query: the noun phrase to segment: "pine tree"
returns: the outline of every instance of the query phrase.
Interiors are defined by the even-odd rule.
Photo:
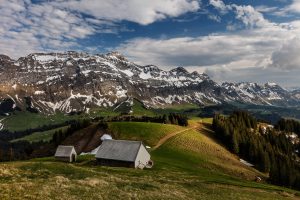
[[[279,178],[279,173],[278,164],[276,160],[274,160],[271,165],[269,176],[271,181],[272,181],[272,183],[278,184],[279,182],[280,176]]]
[[[58,143],[58,139],[59,141],[58,137],[58,133],[59,132],[55,131],[52,138],[54,144],[57,145]]]
[[[168,124],[170,123],[169,118],[165,113],[163,116],[163,123]]]
[[[170,113],[169,118],[171,124],[174,124],[174,118],[172,114],[171,115]]]
[[[266,173],[270,171],[270,164],[271,166],[270,161],[270,159],[268,153],[264,151],[262,151],[260,152],[261,160],[260,167],[261,171],[266,172]]]
[[[239,154],[239,148],[238,135],[236,130],[234,130],[232,137],[231,146],[232,144],[232,149],[233,153],[238,154]]]

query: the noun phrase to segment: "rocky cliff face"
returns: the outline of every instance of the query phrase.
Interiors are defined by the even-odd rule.
[[[0,110],[7,113],[7,110],[22,109],[28,109],[35,112],[52,113],[56,111],[61,111],[66,113],[74,111],[82,111],[89,112],[90,108],[101,107],[115,107],[124,101],[132,105],[133,99],[137,99],[143,103],[146,107],[163,107],[169,104],[194,103],[199,105],[218,104],[225,102],[238,102],[255,104],[282,105],[290,105],[297,104],[299,99],[286,90],[275,84],[260,85],[253,83],[238,83],[240,84],[226,83],[220,85],[213,81],[205,74],[200,74],[196,72],[190,73],[183,68],[179,67],[169,71],[164,71],[153,65],[141,66],[133,63],[129,61],[121,55],[115,52],[103,55],[91,55],[84,53],[68,52],[66,53],[36,53],[15,60],[0,54],[0,95],[1,101]]]

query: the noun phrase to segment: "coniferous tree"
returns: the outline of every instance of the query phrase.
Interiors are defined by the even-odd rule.
[[[235,154],[239,154],[239,146],[238,139],[238,135],[236,130],[234,130],[232,137],[232,150]]]
[[[170,123],[169,118],[165,113],[163,116],[163,123],[168,124]]]

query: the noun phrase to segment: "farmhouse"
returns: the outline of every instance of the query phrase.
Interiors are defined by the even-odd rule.
[[[75,150],[74,146],[67,146],[59,145],[57,148],[55,155],[55,158],[58,160],[66,162],[75,162],[76,160],[77,154]]]
[[[96,154],[97,163],[104,166],[123,167],[138,168],[142,169],[146,167],[147,168],[151,168],[154,162],[150,160],[150,155],[141,141],[137,141],[115,140],[104,140]]]

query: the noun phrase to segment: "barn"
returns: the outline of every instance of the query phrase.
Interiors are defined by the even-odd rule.
[[[55,158],[58,160],[66,162],[75,162],[77,157],[77,154],[75,150],[74,146],[69,146],[59,145],[57,148],[55,155]]]
[[[151,168],[154,162],[149,158],[151,158],[149,153],[141,141],[114,140],[104,140],[100,146],[96,154],[96,159],[98,164],[103,166],[122,167],[137,168],[141,169],[145,168]]]

